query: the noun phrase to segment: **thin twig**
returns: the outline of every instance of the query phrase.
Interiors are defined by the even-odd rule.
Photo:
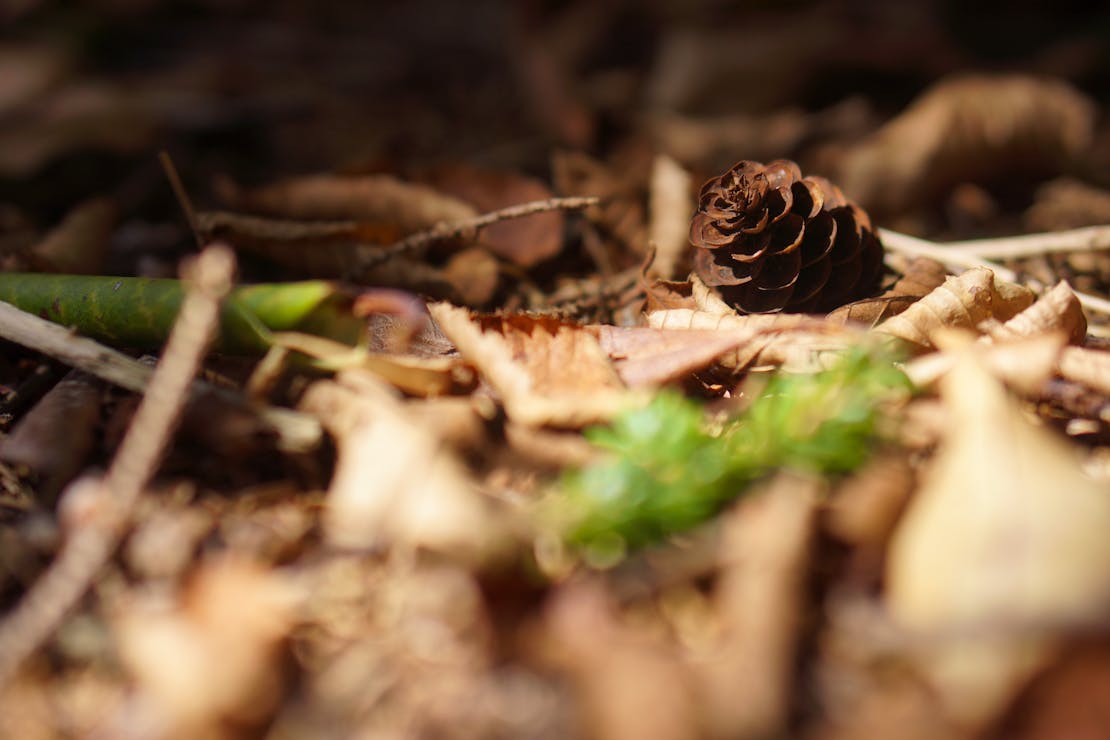
[[[152,374],[151,368],[125,354],[87,338],[78,336],[66,328],[0,301],[0,337],[45,354],[68,365],[85,371],[122,388],[139,393],[145,392]],[[291,452],[304,452],[314,448],[323,435],[319,422],[312,417],[289,409],[266,406],[256,408],[258,414],[274,429],[280,449]],[[243,406],[242,398],[197,379],[192,385],[192,395],[197,398],[211,394],[233,406]]]
[[[223,246],[207,248],[195,261],[191,283],[169,338],[161,361],[153,373],[146,393],[108,471],[98,485],[98,500],[103,495],[106,504],[93,517],[80,523],[66,539],[57,558],[0,625],[0,686],[6,685],[26,658],[47,641],[94,581],[97,574],[110,559],[125,532],[133,510],[157,468],[186,403],[190,384],[218,327],[220,302],[230,289],[234,264],[233,252]]]
[[[1028,238],[1031,245],[1039,239],[1041,244],[1050,246],[1047,251],[1068,251],[1058,247],[1064,243],[1079,244],[1079,233],[1085,233],[1087,239],[1104,238],[1110,235],[1110,227],[1091,227],[1054,234],[1036,234],[1025,237],[1014,237],[1001,240],[973,240],[961,242],[939,243],[885,229],[879,229],[880,238],[887,250],[912,257],[925,257],[933,259],[949,267],[966,268],[984,267],[991,270],[1001,279],[1013,282],[1018,280],[1016,272],[983,257],[981,253],[991,253],[988,249],[978,250],[969,249],[967,245],[984,244],[994,241],[1002,244],[1008,241],[1012,243]],[[1083,292],[1074,291],[1075,296],[1085,308],[1110,316],[1110,300]],[[1053,242],[1051,238],[1057,236],[1072,235],[1069,242],[1063,239]],[[1038,253],[1029,248],[1022,256],[1031,256]],[[994,254],[1002,254],[1000,250]]]
[[[196,211],[180,177],[179,173],[168,152],[161,150],[158,155],[160,163],[191,230],[198,247],[203,247],[204,243],[199,230]]]
[[[579,210],[598,204],[599,198],[595,196],[584,196],[580,197],[556,197],[544,200],[534,201],[516,205],[479,215],[479,216],[450,223],[441,223],[430,229],[414,233],[391,245],[364,254],[359,262],[359,267],[364,270],[372,268],[389,260],[398,255],[417,250],[436,242],[465,236],[495,223],[555,210]]]
[[[946,245],[915,237],[886,229],[879,229],[879,235],[885,248],[890,251],[897,252],[912,257],[925,257],[933,259],[947,266],[966,269],[980,267],[991,269],[1000,279],[1014,281],[1018,278],[1014,271],[978,256],[951,250]]]
[[[1008,237],[968,240],[945,243],[945,248],[988,259],[1013,259],[1053,253],[1096,251],[1110,249],[1110,225],[1098,225],[1063,231],[1039,233]]]

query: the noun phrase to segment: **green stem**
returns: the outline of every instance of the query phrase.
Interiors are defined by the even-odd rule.
[[[166,279],[63,275],[32,273],[0,273],[0,299],[41,317],[74,329],[81,334],[109,344],[157,351],[164,344],[182,301],[184,290],[181,281]],[[324,280],[244,286],[234,289],[222,307],[220,329],[212,349],[226,354],[255,355],[264,353],[271,345],[270,331],[305,331],[351,344],[356,343],[363,324],[350,313],[351,298],[334,283]]]

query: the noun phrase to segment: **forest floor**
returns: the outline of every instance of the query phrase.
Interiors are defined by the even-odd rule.
[[[1096,738],[1110,733],[1110,122],[1110,13],[1071,3],[853,2],[494,2],[320,3],[199,0],[17,0],[0,7],[0,511],[0,736],[15,738],[770,738]]]

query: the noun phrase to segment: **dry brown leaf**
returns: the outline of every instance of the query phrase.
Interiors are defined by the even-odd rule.
[[[933,347],[932,334],[943,328],[976,329],[980,323],[989,319],[1007,321],[1032,304],[1034,299],[1032,292],[1025,287],[997,279],[989,269],[973,268],[956,277],[948,277],[943,284],[899,314],[882,323],[873,331],[902,339],[921,352]]]
[[[328,493],[323,523],[326,538],[335,546],[369,549],[395,545],[449,552],[465,561],[479,561],[496,552],[504,543],[500,520],[480,495],[459,461],[429,427],[421,426],[379,380],[363,371],[349,370],[339,374],[336,381],[318,381],[306,391],[301,408],[318,416],[337,442],[338,462]]]
[[[994,719],[1045,657],[1052,640],[1063,630],[1102,622],[1110,609],[1110,489],[1083,474],[1076,450],[1053,433],[1032,424],[970,351],[942,381],[942,393],[951,421],[946,438],[890,545],[886,599],[894,619],[921,639],[920,661],[953,716],[977,726]]]
[[[825,368],[830,359],[860,339],[862,333],[853,327],[832,323],[819,318],[802,314],[767,314],[739,315],[730,309],[728,315],[687,309],[672,309],[650,313],[646,316],[649,327],[660,329],[678,329],[709,330],[730,335],[736,338],[738,349],[720,356],[719,366],[738,372],[754,365],[781,366],[788,371],[805,372]]]
[[[940,262],[926,258],[916,258],[908,266],[904,274],[893,286],[878,297],[865,299],[851,303],[836,309],[828,314],[828,320],[842,322],[855,322],[873,327],[885,319],[898,314],[942,284],[948,272]]]
[[[403,235],[433,227],[438,223],[457,221],[475,217],[478,212],[465,202],[424,185],[405,182],[388,174],[351,176],[331,174],[318,174],[287,179],[245,192],[226,179],[217,184],[222,198],[234,207],[279,218],[310,220],[339,220],[346,219],[398,226]]]
[[[436,167],[426,172],[417,173],[418,180],[434,187],[442,193],[455,197],[473,206],[478,212],[485,213],[525,202],[546,200],[554,196],[551,190],[540,180],[520,173],[479,168],[471,165],[461,163]],[[495,223],[482,230],[480,243],[494,253],[522,267],[530,267],[557,254],[562,248],[566,216],[560,211],[554,210],[517,219],[510,219]]]
[[[284,690],[281,643],[293,625],[294,611],[301,596],[287,579],[253,563],[228,557],[204,564],[188,586],[181,602],[168,604],[159,593],[139,593],[114,616],[121,660],[140,688],[139,701],[153,703],[173,722],[173,737],[222,737],[220,729],[226,722],[259,727],[271,716]]]
[[[1071,344],[1082,344],[1086,336],[1087,322],[1082,306],[1067,282],[1061,281],[1030,306],[990,333],[993,338],[1000,339],[1019,337],[1027,337],[1042,333],[1063,333]]]
[[[602,349],[610,358],[624,383],[633,388],[657,386],[678,380],[697,370],[707,367],[715,360],[744,341],[742,336],[725,332],[702,330],[657,329],[646,327],[618,327],[607,325],[594,325],[586,328],[597,336]]]
[[[801,636],[808,566],[817,520],[817,502],[823,487],[818,481],[786,475],[777,477],[763,492],[745,500],[727,517],[722,544],[722,570],[715,599],[722,627],[720,647],[701,665],[703,690],[707,703],[707,721],[714,737],[772,737],[784,733],[792,700],[798,647]]]
[[[1091,145],[1096,112],[1095,103],[1071,86],[1058,80],[1018,75],[973,75],[942,80],[924,93],[906,110],[845,156],[837,180],[847,193],[875,213],[895,213],[928,200],[961,182],[994,177],[1013,170],[1058,172],[1072,165]]]
[[[651,173],[650,188],[648,236],[649,242],[656,250],[651,272],[664,279],[674,278],[678,267],[685,253],[689,251],[689,224],[695,210],[694,192],[690,173],[666,153],[655,156]]]
[[[440,302],[428,308],[443,332],[456,346],[463,357],[474,365],[500,396],[510,418],[521,424],[575,427],[607,420],[619,411],[645,399],[628,391],[594,335],[586,329],[554,319],[518,316],[472,318],[467,310]]]

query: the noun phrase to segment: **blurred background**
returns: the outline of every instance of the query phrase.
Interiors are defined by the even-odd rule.
[[[954,0],[730,2],[707,0],[528,2],[417,0],[403,3],[108,0],[77,2],[6,0],[0,7],[0,196],[9,220],[52,223],[75,201],[93,194],[119,197],[123,212],[165,219],[173,206],[153,152],[170,150],[196,198],[203,201],[218,173],[248,183],[308,170],[375,171],[460,160],[550,177],[552,151],[569,148],[635,168],[651,152],[667,152],[700,177],[718,172],[739,158],[795,157],[807,171],[835,176],[878,215],[908,220],[926,232],[973,231],[989,219],[993,230],[1017,225],[983,217],[983,213],[1021,215],[1035,200],[1035,185],[1066,174],[1094,185],[1110,184],[1110,135],[1097,109],[1110,90],[1110,9],[1075,0],[965,3]],[[966,73],[1037,75],[1069,85],[1064,107],[1084,108],[1065,122],[1028,123],[1019,134],[1046,139],[1031,150],[1015,149],[1006,167],[991,162],[914,187],[884,203],[884,163],[859,161],[860,144],[938,82]],[[972,94],[956,108],[982,106],[971,126],[1002,128],[1028,112],[1017,102]],[[1032,88],[1018,94],[1051,119],[1061,101]]]

